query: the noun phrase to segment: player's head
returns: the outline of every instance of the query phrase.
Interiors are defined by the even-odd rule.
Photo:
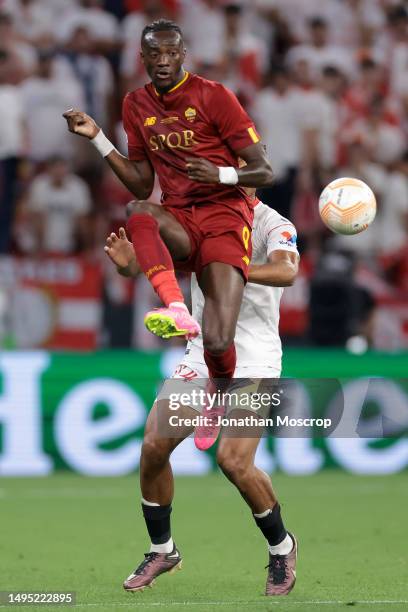
[[[172,88],[181,79],[183,72],[183,65],[186,53],[182,32],[179,26],[175,23],[171,21],[160,19],[146,26],[142,32],[141,43],[141,58],[154,85],[158,91],[164,92]]]

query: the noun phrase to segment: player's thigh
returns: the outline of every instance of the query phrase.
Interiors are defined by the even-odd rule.
[[[161,205],[140,201],[130,201],[127,206],[127,216],[135,213],[152,215],[158,223],[160,234],[174,260],[183,260],[189,258],[191,251],[191,244],[189,236],[187,232],[182,225],[171,212],[169,212]]]
[[[199,279],[199,285],[204,295],[205,301],[203,312],[203,326],[202,324],[204,339],[208,333],[217,334],[221,336],[225,335],[232,335],[232,341],[235,334],[235,329],[243,296],[244,286],[244,280],[241,271],[232,265],[220,262],[212,262],[205,266],[201,272]]]
[[[162,399],[155,402],[148,416],[146,423],[142,449],[142,456],[158,456],[163,457],[169,456],[172,452],[182,441],[192,433],[193,427],[185,424],[186,420],[196,416],[197,413],[191,408],[182,406],[176,411],[170,409],[168,400]],[[177,415],[177,419],[173,418]]]

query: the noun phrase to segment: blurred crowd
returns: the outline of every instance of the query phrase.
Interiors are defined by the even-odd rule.
[[[87,141],[69,134],[61,114],[71,106],[91,114],[118,148],[126,154],[125,136],[121,124],[121,103],[125,92],[144,84],[147,80],[139,55],[142,27],[160,17],[172,18],[182,26],[188,50],[187,69],[223,83],[234,91],[255,120],[275,172],[275,184],[259,194],[263,201],[287,216],[297,225],[302,258],[319,268],[319,262],[327,251],[346,252],[369,271],[368,277],[383,282],[395,296],[408,294],[408,0],[173,0],[0,0],[0,254],[38,255],[82,255],[89,258],[104,258],[102,247],[106,234],[124,224],[124,205],[131,197]],[[379,212],[372,228],[357,237],[332,236],[320,222],[317,203],[321,188],[336,176],[355,176],[367,182],[376,194]],[[115,282],[107,272],[107,295],[115,296]],[[158,187],[151,199],[159,199]]]

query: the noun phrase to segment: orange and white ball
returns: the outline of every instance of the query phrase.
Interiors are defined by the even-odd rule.
[[[376,200],[373,192],[367,184],[358,179],[345,177],[337,179],[328,184],[322,192],[319,199],[319,211],[322,219],[326,226],[334,232],[345,235],[350,235],[357,234],[365,230],[373,221],[376,215]]]

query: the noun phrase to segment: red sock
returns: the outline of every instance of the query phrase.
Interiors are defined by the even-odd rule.
[[[151,283],[154,289],[164,304],[168,307],[171,302],[184,302],[184,298],[175,276],[172,258],[159,233],[158,223],[155,218],[147,214],[134,213],[128,220],[127,225],[127,229],[131,239],[137,260],[146,277]]]
[[[209,371],[210,378],[214,379],[228,379],[232,378],[235,370],[236,362],[236,353],[235,344],[233,343],[222,353],[212,353],[205,349],[204,350],[204,359]]]

